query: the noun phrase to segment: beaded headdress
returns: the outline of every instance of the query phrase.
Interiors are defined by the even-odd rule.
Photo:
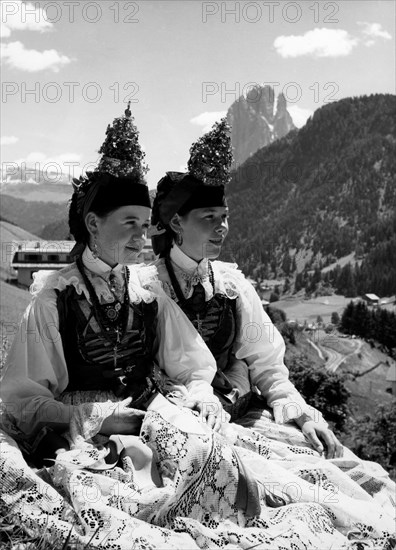
[[[198,139],[190,148],[190,157],[188,161],[188,171],[205,185],[218,186],[229,184],[231,167],[233,159],[231,141],[231,130],[226,118],[224,118],[215,123],[210,131]]]
[[[119,198],[113,197],[113,202],[123,204],[142,204],[150,207],[150,203],[147,199],[148,191],[145,179],[148,168],[144,160],[146,155],[142,150],[138,140],[139,134],[132,115],[129,102],[124,114],[120,117],[115,118],[112,125],[108,125],[106,132],[106,137],[99,151],[102,156],[96,169],[92,172],[88,172],[84,175],[73,179],[74,192],[77,193],[77,210],[83,217],[89,210],[98,188],[97,183],[105,181],[109,183],[114,178],[119,178],[114,192]],[[134,187],[128,190],[128,186]]]

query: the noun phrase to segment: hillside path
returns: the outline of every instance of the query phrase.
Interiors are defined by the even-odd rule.
[[[363,342],[359,340],[354,341],[354,346],[356,343],[355,349],[349,353],[345,355],[338,352],[333,349],[326,346],[324,342],[321,343],[321,346],[325,349],[328,356],[327,362],[325,366],[327,370],[334,373],[347,358],[359,353],[362,346]]]
[[[308,343],[316,350],[319,356],[322,360],[325,360],[325,358],[322,351],[312,340],[308,339],[307,338]]]

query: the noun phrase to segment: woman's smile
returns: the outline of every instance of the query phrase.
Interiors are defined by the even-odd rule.
[[[139,252],[143,249],[143,242],[140,246],[136,244],[137,245],[126,245],[126,247],[125,248],[132,251]]]

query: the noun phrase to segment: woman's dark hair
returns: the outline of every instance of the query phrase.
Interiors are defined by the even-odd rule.
[[[162,179],[158,185],[156,194],[153,202],[151,220],[152,225],[160,224],[163,229],[165,229],[165,233],[158,237],[161,241],[161,250],[159,254],[160,258],[166,256],[169,252],[176,237],[176,233],[174,232],[169,224],[163,224],[161,220],[160,211],[159,211],[161,203],[165,200],[169,193],[176,183],[176,181],[168,177]],[[188,214],[194,207],[191,203],[187,203],[180,207],[177,213],[181,216]],[[154,240],[153,242],[153,248],[155,248]]]
[[[69,217],[68,219],[70,232],[73,236],[76,242],[79,243],[88,244],[89,240],[89,233],[82,215],[78,206],[78,193],[74,192],[70,201],[69,212]],[[97,205],[93,204],[90,210],[100,217],[104,217],[115,210],[114,206],[109,207],[108,205],[102,204]]]

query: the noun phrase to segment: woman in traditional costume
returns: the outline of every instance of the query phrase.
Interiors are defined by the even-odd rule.
[[[231,144],[227,124],[224,119],[210,132],[198,140],[190,149],[189,169],[187,173],[170,172],[159,182],[153,208],[152,222],[158,231],[152,231],[153,249],[161,257],[156,263],[159,277],[168,295],[175,300],[205,341],[216,360],[217,371],[212,384],[225,409],[231,413],[232,421],[240,418],[252,404],[260,402],[252,392],[257,388],[266,404],[271,408],[278,424],[294,419],[316,450],[322,452],[325,443],[328,458],[342,456],[342,446],[327,425],[320,413],[309,406],[288,379],[288,371],[283,362],[285,347],[283,339],[264,310],[256,291],[234,264],[214,261],[220,254],[228,229],[228,211],[225,188],[230,178]]]

